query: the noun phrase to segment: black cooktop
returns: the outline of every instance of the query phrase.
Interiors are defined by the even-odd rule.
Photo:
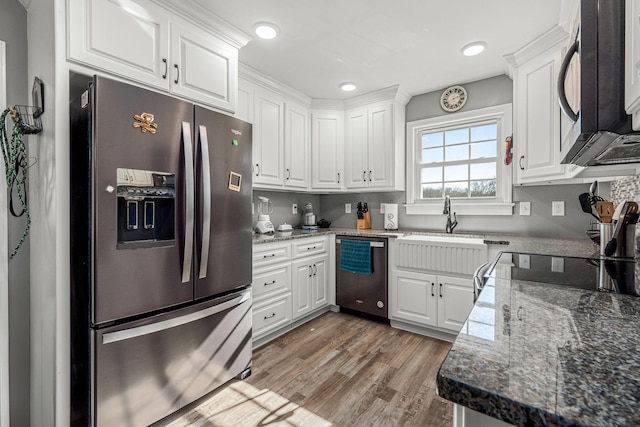
[[[637,265],[634,259],[621,259],[592,257],[588,258],[545,255],[509,252],[503,252],[486,275],[498,278],[508,278],[512,280],[527,281],[553,285],[558,285],[589,290],[626,294],[640,296],[640,265]],[[510,277],[508,272],[503,269],[510,269]]]

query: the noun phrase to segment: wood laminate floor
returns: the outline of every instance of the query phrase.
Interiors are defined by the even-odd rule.
[[[328,312],[254,351],[251,376],[243,381],[235,380],[219,391],[215,392],[186,413],[167,421],[169,427],[278,426],[452,426],[452,404],[436,396],[435,380],[437,371],[451,346],[450,343],[399,330],[386,325],[347,314]]]

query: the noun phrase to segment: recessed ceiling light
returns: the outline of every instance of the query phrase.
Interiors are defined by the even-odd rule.
[[[356,88],[356,87],[355,83],[347,82],[346,83],[342,83],[340,86],[340,89],[346,92],[350,92],[355,90]]]
[[[254,25],[254,31],[258,37],[268,40],[275,38],[278,35],[279,31],[278,27],[273,24],[266,22],[261,22]]]
[[[461,50],[464,56],[473,56],[479,54],[485,50],[487,43],[485,42],[480,41],[476,41],[464,46]]]

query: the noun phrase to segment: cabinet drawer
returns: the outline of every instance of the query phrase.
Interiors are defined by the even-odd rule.
[[[307,256],[326,253],[328,249],[328,237],[323,237],[321,238],[307,238],[301,239],[292,244],[293,248],[293,258],[299,258]]]
[[[253,244],[253,266],[254,268],[265,265],[272,265],[276,263],[289,260],[290,256],[290,251],[291,245],[287,243],[273,244]]]
[[[292,313],[291,294],[287,293],[279,297],[270,299],[259,304],[253,306],[253,339],[287,325],[292,321]]]
[[[280,292],[284,290],[291,290],[291,263],[284,263],[273,267],[259,269],[254,271],[253,278],[253,290],[254,300],[257,298],[261,299]]]

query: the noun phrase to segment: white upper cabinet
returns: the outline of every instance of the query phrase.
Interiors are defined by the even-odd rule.
[[[310,179],[310,140],[309,109],[297,100],[305,101],[299,96],[290,95],[277,84],[260,75],[256,71],[243,66],[239,85],[237,117],[253,124],[253,187],[264,189],[285,189],[308,190]]]
[[[346,189],[397,190],[404,190],[405,186],[405,108],[408,98],[400,94],[397,86],[345,102],[347,106],[354,106],[345,111],[345,185]],[[372,98],[379,101],[366,103],[366,100]]]
[[[312,150],[312,162],[311,173],[312,175],[311,186],[313,190],[339,190],[343,189],[344,177],[344,111],[320,110],[312,110],[311,114],[312,128],[311,146]]]
[[[561,27],[556,27],[515,53],[504,57],[511,67],[514,85],[514,130],[513,141],[515,180],[516,184],[529,184],[570,178],[566,166],[561,163],[563,156],[561,140],[561,113],[558,100],[557,87],[558,77],[568,38],[568,34]]]
[[[174,18],[171,22],[171,43],[170,56],[172,64],[171,71],[171,84],[172,92],[189,99],[230,111],[234,111],[236,107],[238,79],[238,49],[184,20]]]
[[[625,30],[626,34],[625,45],[625,106],[627,113],[633,115],[633,129],[637,131],[640,130],[640,0],[627,0],[625,3],[626,8],[625,12],[626,16]]]
[[[284,100],[266,89],[256,87],[254,93],[254,111],[253,142],[254,176],[253,180],[254,186],[262,184],[277,186],[282,186],[284,182]]]
[[[230,44],[199,26],[180,17],[147,0],[68,0],[68,59],[73,61],[176,94],[185,98],[224,110],[234,111],[236,106],[238,69],[238,47]]]
[[[310,150],[309,137],[310,139],[309,124],[309,116],[308,109],[292,102],[285,102],[285,135],[284,144],[285,166],[285,186],[293,188],[307,189],[309,186],[309,172]]]

